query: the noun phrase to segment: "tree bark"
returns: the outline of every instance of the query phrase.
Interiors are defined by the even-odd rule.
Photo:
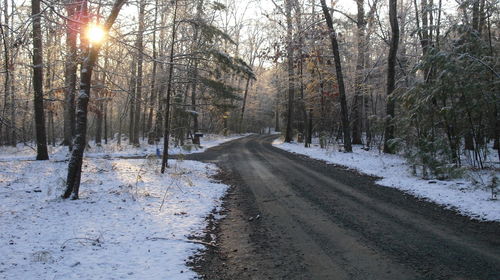
[[[101,146],[102,138],[102,130],[103,126],[104,116],[103,109],[104,111],[103,101],[103,97],[102,93],[103,93],[100,83],[99,85],[99,89],[93,91],[96,93],[96,100],[95,100],[98,105],[97,116],[96,121],[95,142],[96,146]]]
[[[157,64],[156,35],[157,24],[158,14],[158,4],[159,6],[158,0],[155,0],[155,4],[153,28],[152,48],[153,54],[152,53],[153,59],[153,63],[152,72],[150,93],[149,108],[148,118],[146,128],[148,132],[148,144],[155,144],[155,135],[153,127],[153,116],[156,97],[157,91],[156,78],[157,80]]]
[[[339,92],[339,96],[341,108],[341,114],[342,128],[344,143],[344,150],[347,152],[352,152],[351,137],[349,119],[347,109],[346,93],[345,88],[342,70],[338,43],[331,16],[325,2],[325,0],[321,0],[321,4],[322,8],[326,21],[329,31],[329,35],[331,42],[333,54],[335,62],[335,67]]]
[[[364,0],[357,0],[357,51],[355,84],[355,88],[353,110],[353,119],[352,140],[353,144],[362,144],[362,110],[363,82],[363,72],[365,65],[365,34],[366,24],[364,12]]]
[[[286,0],[285,4],[287,28],[287,58],[288,80],[288,102],[287,119],[285,137],[285,142],[293,142],[293,113],[295,88],[294,81],[294,55],[293,36],[292,13],[292,0]]]
[[[75,4],[72,2],[75,0],[70,0],[66,7],[68,20],[66,22],[66,50],[67,52],[65,64],[65,90],[64,94],[65,98],[64,105],[64,119],[63,124],[64,136],[63,145],[67,145],[71,151],[72,147],[72,144],[75,133],[75,92],[77,77],[77,35],[78,29],[74,21],[73,23],[76,10]]]
[[[136,145],[135,140],[135,114],[136,110],[135,109],[137,101],[136,96],[137,81],[136,70],[137,70],[136,59],[135,57],[132,58],[131,67],[132,71],[131,72],[129,90],[130,97],[129,120],[129,144],[134,145]]]
[[[250,82],[251,77],[248,77],[246,82],[244,94],[242,106],[240,116],[238,128],[238,133],[242,133],[242,131],[243,121],[246,104],[246,102],[248,94]]]
[[[43,102],[43,59],[42,40],[41,21],[40,0],[32,0],[33,35],[33,78],[34,100],[35,121],[36,129],[37,155],[36,160],[48,160],[49,158],[47,148],[47,143],[45,125],[45,120]]]
[[[196,99],[197,98],[198,76],[198,71],[199,63],[198,59],[195,59],[193,69],[192,76],[193,82],[191,96],[191,111],[197,112]],[[195,26],[193,41],[195,45],[194,49],[195,53],[199,51],[199,47],[200,41],[199,36],[200,31],[198,26]],[[197,113],[194,114],[192,114],[193,122],[193,133],[197,133],[199,130],[199,124],[198,117]],[[197,20],[201,20],[201,18],[203,11],[203,6],[204,0],[199,0],[197,7]],[[200,144],[200,140],[198,136],[193,136],[193,144]]]
[[[9,9],[8,0],[4,0],[4,24],[1,28],[4,48],[5,69],[4,90],[4,105],[2,113],[3,119],[6,120],[7,111],[10,110],[10,118],[5,128],[5,143],[8,143],[13,146],[16,146],[15,117],[14,80],[14,54],[10,51],[12,47],[12,37],[11,39],[12,22],[9,15]]]
[[[386,120],[384,138],[384,153],[394,153],[394,146],[390,143],[394,138],[394,133],[395,127],[394,123],[395,109],[395,101],[393,95],[392,97],[395,87],[395,70],[399,40],[399,28],[397,16],[397,0],[389,0],[389,17],[391,28],[391,39],[389,52],[388,59],[387,82],[387,91]]]
[[[136,99],[134,127],[133,141],[134,145],[139,146],[140,142],[139,141],[141,114],[142,93],[143,75],[143,54],[144,48],[143,44],[144,22],[145,6],[145,1],[141,0],[139,3],[139,14],[138,18],[139,24],[138,32],[136,41],[137,59],[137,70],[136,89],[136,93],[135,97]]]
[[[161,173],[163,174],[168,166],[168,151],[169,147],[170,127],[170,103],[172,87],[173,69],[174,71],[173,63],[173,59],[175,47],[176,34],[177,28],[176,29],[177,11],[178,5],[177,0],[175,0],[174,5],[175,5],[174,10],[172,30],[169,63],[169,68],[167,84],[167,89],[165,107],[164,140],[163,154],[162,158]]]

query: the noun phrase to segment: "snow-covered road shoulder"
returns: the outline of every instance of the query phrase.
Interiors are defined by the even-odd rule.
[[[219,208],[227,186],[213,181],[210,177],[218,171],[214,165],[193,161],[171,161],[167,174],[160,174],[158,159],[146,159],[85,159],[81,188],[81,199],[76,201],[60,199],[66,173],[67,163],[50,161],[20,161],[0,162],[0,249],[0,278],[7,279],[193,279],[197,275],[186,266],[186,261],[204,246],[187,238],[191,236],[201,236],[206,226],[206,217],[215,208]]]
[[[291,152],[326,161],[326,162],[347,167],[368,175],[376,176],[382,178],[376,182],[382,186],[396,188],[420,198],[435,202],[448,208],[475,219],[487,221],[495,221],[500,222],[500,200],[491,200],[491,190],[483,186],[477,185],[473,185],[470,180],[465,179],[444,181],[436,180],[427,180],[421,179],[411,174],[409,166],[403,157],[396,155],[390,155],[382,154],[377,151],[366,151],[357,146],[353,146],[353,153],[346,153],[322,149],[316,145],[310,148],[305,148],[303,144],[293,143],[285,143],[281,140],[277,140],[273,142],[273,146]],[[476,171],[474,176],[484,178],[491,176],[487,171],[483,172]],[[497,176],[500,177],[497,171]]]

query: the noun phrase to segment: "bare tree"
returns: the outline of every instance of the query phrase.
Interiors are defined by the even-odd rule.
[[[138,19],[139,25],[136,42],[137,58],[137,76],[132,78],[136,79],[135,88],[135,103],[134,124],[133,135],[130,136],[134,145],[139,146],[139,134],[140,130],[141,110],[142,96],[143,78],[143,54],[144,50],[143,41],[144,25],[144,21],[145,9],[146,5],[144,0],[140,0],[139,3],[139,12]]]
[[[288,98],[287,119],[285,137],[285,142],[293,142],[293,127],[294,97],[295,93],[294,74],[294,56],[293,35],[292,8],[293,0],[285,0],[285,12],[287,28],[286,44],[287,57],[288,83]]]
[[[161,173],[164,173],[166,168],[168,167],[168,155],[170,132],[170,103],[172,88],[172,82],[174,66],[173,64],[177,27],[176,21],[177,19],[178,0],[174,0],[174,11],[172,23],[171,43],[170,47],[169,62],[169,67],[167,84],[167,88],[165,104],[165,112],[164,135],[164,141],[162,161],[161,168]]]
[[[40,0],[32,0],[33,35],[33,78],[34,100],[35,122],[36,126],[37,160],[48,160],[47,141],[46,136],[44,111],[43,102],[43,57],[42,42],[41,19]]]
[[[74,145],[69,162],[65,193],[63,194],[63,198],[67,198],[78,199],[81,175],[83,158],[83,154],[86,146],[88,104],[91,92],[91,85],[93,68],[97,60],[101,45],[99,44],[92,44],[88,51],[88,53],[84,59],[81,67],[80,78],[80,88],[77,100],[76,117],[76,132]],[[126,0],[116,0],[113,6],[109,16],[106,20],[103,28],[105,33],[108,33],[111,27],[115,21],[122,7]]]
[[[76,0],[67,0],[66,5],[67,16],[66,23],[66,51],[67,53],[65,63],[65,86],[64,119],[63,127],[64,131],[64,137],[63,144],[69,146],[70,151],[72,148],[72,141],[75,134],[75,93],[77,77],[77,43],[78,27],[76,17],[77,5],[73,2]]]
[[[325,0],[321,0],[321,5],[328,29],[334,58],[335,62],[335,67],[338,86],[339,92],[339,96],[341,108],[341,115],[342,127],[344,143],[344,150],[347,152],[352,152],[351,138],[350,131],[350,126],[347,108],[346,94],[343,75],[340,56],[338,43],[336,33],[333,27],[333,22],[328,8],[325,2]]]

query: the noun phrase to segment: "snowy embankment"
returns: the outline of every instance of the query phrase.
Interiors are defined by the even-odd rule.
[[[149,145],[146,140],[141,141],[141,145],[137,147],[128,144],[128,140],[123,140],[120,146],[114,140],[105,145],[103,141],[101,146],[97,146],[93,141],[89,141],[89,147],[85,151],[85,157],[93,158],[112,157],[141,157],[149,155],[154,155],[163,150],[163,143]],[[207,149],[221,144],[225,142],[237,139],[250,134],[237,134],[229,136],[224,136],[212,134],[208,134],[201,138],[201,146],[197,147],[189,144],[182,147],[171,147],[169,151],[170,155],[179,154],[186,154],[203,152]],[[36,147],[33,143],[29,146],[21,143],[15,147],[5,146],[0,147],[0,161],[21,160],[34,160],[36,157]],[[48,146],[50,160],[65,160],[68,156],[68,148],[65,146],[55,146],[57,147]]]
[[[281,140],[275,140],[273,146],[291,152],[308,156],[312,158],[323,160],[329,163],[345,166],[363,173],[382,178],[376,182],[382,186],[396,188],[420,198],[435,202],[469,217],[480,220],[500,222],[500,200],[491,200],[491,190],[485,186],[490,180],[492,171],[480,171],[470,172],[469,176],[478,181],[484,180],[484,184],[474,184],[468,179],[451,180],[447,181],[433,180],[425,180],[412,175],[410,167],[402,156],[382,154],[375,150],[365,151],[359,146],[353,146],[353,153],[346,153],[322,149],[318,145],[314,145],[310,148],[305,148],[301,143],[285,143]],[[500,177],[499,171],[495,174]]]
[[[50,161],[33,161],[34,153],[24,148],[17,149],[17,154],[9,155],[6,147],[0,153],[0,279],[194,279],[197,275],[187,266],[186,261],[208,244],[192,238],[203,236],[207,225],[206,218],[214,208],[220,209],[221,199],[229,186],[215,182],[210,178],[218,171],[215,165],[192,161],[169,160],[168,174],[159,174],[160,161],[155,155],[156,145],[137,148],[125,145],[118,150],[118,146],[110,144],[102,146],[100,154],[90,149],[84,160],[79,200],[74,201],[61,199],[66,177],[67,163],[63,161],[67,156],[66,148],[53,152]],[[197,152],[242,136],[224,137],[211,136],[202,143],[202,148],[190,152]],[[128,159],[120,157],[149,155],[153,155],[143,159]]]

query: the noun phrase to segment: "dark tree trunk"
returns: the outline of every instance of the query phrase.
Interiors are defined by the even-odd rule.
[[[297,29],[299,30],[296,49],[297,49],[298,64],[298,69],[299,91],[300,102],[298,107],[300,119],[298,123],[298,130],[304,138],[306,134],[307,120],[307,114],[305,101],[304,96],[304,89],[305,91],[303,71],[304,67],[304,54],[303,50],[304,46],[304,34],[302,34],[303,27],[302,24],[302,10],[300,5],[297,1],[295,7]]]
[[[365,35],[366,23],[364,13],[364,0],[357,0],[357,56],[356,65],[355,88],[353,110],[353,121],[352,138],[353,144],[362,144],[362,115],[363,81],[363,72],[365,65]]]
[[[158,12],[158,0],[155,0],[155,10],[153,26],[153,37],[151,42],[153,51],[153,62],[151,82],[150,95],[149,106],[149,110],[147,123],[148,139],[148,144],[155,144],[155,136],[153,128],[153,116],[156,97],[157,91],[156,87],[157,65],[156,35],[157,24]]]
[[[200,137],[195,134],[199,131],[199,125],[196,102],[197,95],[198,79],[198,71],[199,63],[198,59],[195,59],[192,71],[192,77],[193,81],[191,95],[191,110],[196,113],[192,113],[193,129],[193,144],[200,145]],[[200,32],[199,27],[195,27],[193,39],[194,48],[193,49],[194,53],[199,51],[199,34]],[[197,12],[196,16],[197,20],[201,20],[201,16],[203,11],[203,0],[199,0],[197,7]]]
[[[240,116],[238,128],[238,133],[242,133],[242,131],[243,121],[246,104],[247,97],[249,89],[250,81],[250,79],[252,78],[248,77],[246,83],[243,100]]]
[[[139,146],[139,136],[141,128],[140,126],[141,120],[141,111],[142,95],[143,73],[143,44],[144,22],[145,4],[144,0],[139,1],[139,18],[138,16],[139,25],[137,37],[136,41],[137,57],[137,68],[136,91],[136,96],[134,120],[134,126],[133,141],[134,145]]]
[[[12,51],[15,39],[13,30],[14,28],[14,2],[12,1],[11,9],[12,9],[10,17],[9,14],[9,10],[8,1],[4,0],[4,15],[5,23],[2,30],[3,32],[4,54],[5,58],[5,77],[4,84],[5,82],[4,106],[2,114],[5,118],[6,114],[10,112],[10,118],[8,121],[5,131],[5,138],[6,142],[15,147],[17,143],[16,134],[16,109],[15,86],[15,62],[16,52]]]
[[[175,0],[174,6],[175,4],[174,10],[172,30],[169,63],[169,68],[167,85],[166,102],[165,107],[164,140],[164,147],[162,159],[161,172],[163,174],[168,166],[168,151],[169,147],[170,127],[170,103],[172,87],[173,69],[174,71],[173,63],[173,59],[175,46],[176,34],[177,29],[176,26],[177,10],[178,6],[177,4],[177,0]]]
[[[285,137],[285,142],[293,142],[293,121],[295,85],[294,84],[294,54],[293,37],[292,14],[292,0],[286,0],[285,3],[286,14],[287,28],[287,58],[288,80],[288,102],[287,119]]]
[[[309,111],[307,115],[308,124],[307,125],[307,133],[305,141],[305,147],[310,147],[310,146],[312,143],[313,124],[313,109],[309,109]]]
[[[102,130],[104,118],[104,109],[102,97],[102,96],[97,95],[98,102],[98,109],[96,123],[95,142],[97,146],[101,146],[102,136]]]
[[[129,118],[129,144],[134,145],[135,145],[135,114],[136,110],[135,109],[137,101],[136,96],[137,81],[136,70],[136,61],[135,56],[132,60],[131,65],[132,73],[131,73],[129,90],[130,90],[129,94],[131,95],[130,99]]]
[[[394,132],[395,128],[394,124],[395,106],[395,101],[392,95],[394,91],[395,87],[395,68],[396,64],[397,54],[399,39],[399,28],[397,16],[397,0],[389,0],[389,17],[391,28],[391,39],[389,52],[388,59],[387,82],[387,104],[386,111],[387,117],[385,126],[384,149],[384,153],[394,153],[394,149],[390,142],[390,141],[394,139]]]
[[[279,132],[280,131],[280,127],[279,106],[279,96],[276,97],[275,112],[275,132]]]
[[[54,96],[52,88],[52,81],[55,74],[54,67],[51,66],[51,63],[47,63],[46,67],[45,78],[45,88],[48,92],[48,96],[49,100],[47,112],[47,123],[48,145],[56,146],[55,133],[55,128],[54,117],[55,107]],[[54,42],[54,35],[53,28],[52,28],[49,23],[46,29],[47,45],[52,46]],[[51,61],[55,61],[52,50],[48,50],[46,56],[46,61],[50,62]]]
[[[72,2],[75,0],[70,0],[66,7],[68,20],[66,22],[66,50],[67,52],[65,64],[65,86],[64,117],[64,121],[63,125],[64,135],[63,145],[69,146],[70,151],[72,148],[72,143],[75,132],[75,92],[77,76],[76,72],[77,70],[77,25],[73,22],[76,10],[76,5]]]
[[[104,116],[104,132],[103,137],[104,135],[104,143],[107,144],[108,144],[108,113],[107,106],[108,108],[108,103],[107,98],[104,102],[103,100],[104,106],[103,104]]]
[[[10,51],[8,36],[9,38],[9,31],[8,24],[9,20],[8,11],[8,4],[7,0],[4,0],[4,5],[3,9],[5,25],[6,28],[4,30],[4,24],[0,22],[0,34],[2,37],[3,52],[4,60],[4,67],[3,71],[5,76],[4,77],[4,96],[2,112],[2,117],[3,121],[0,124],[0,144],[7,143],[8,139],[9,131],[8,122],[4,123],[7,110],[8,96],[10,85]]]
[[[352,152],[351,137],[349,119],[347,109],[346,92],[344,83],[339,50],[338,42],[336,37],[336,33],[333,27],[332,19],[327,6],[326,5],[325,0],[321,0],[322,9],[325,17],[329,32],[335,64],[336,73],[338,86],[339,90],[339,96],[341,108],[341,114],[342,128],[344,143],[344,150],[347,152]]]
[[[33,78],[34,100],[35,121],[36,129],[37,153],[36,160],[48,160],[49,158],[47,148],[47,143],[45,126],[45,122],[43,102],[43,59],[42,40],[41,21],[40,0],[32,0],[33,35]]]
[[[86,146],[86,136],[87,122],[88,104],[91,92],[91,81],[94,64],[97,60],[100,47],[99,43],[89,48],[88,54],[83,61],[80,74],[80,88],[77,101],[76,128],[74,147],[72,151],[68,166],[68,171],[66,183],[66,189],[63,195],[63,198],[67,198],[78,199],[81,175],[81,171],[84,151]],[[126,1],[127,0],[116,0],[112,8],[110,15],[106,21],[104,27],[105,32],[107,33],[113,24],[121,8]]]

